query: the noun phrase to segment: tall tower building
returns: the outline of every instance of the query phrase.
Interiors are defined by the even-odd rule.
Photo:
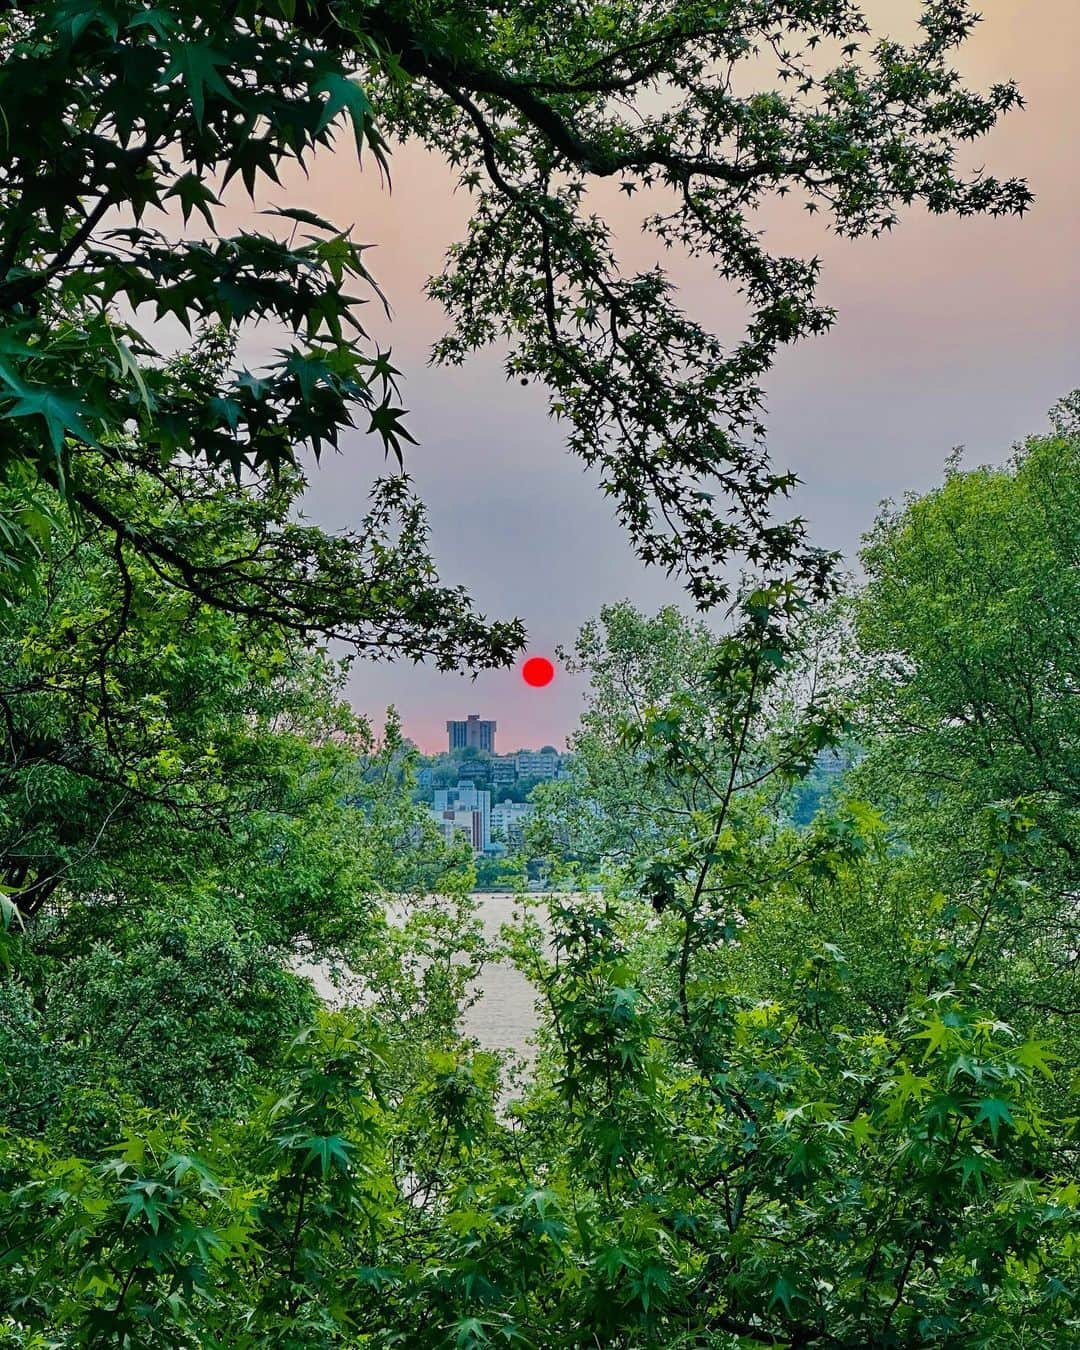
[[[469,714],[466,721],[446,721],[449,751],[470,747],[495,754],[495,742],[496,722],[492,720],[482,720],[477,714]]]

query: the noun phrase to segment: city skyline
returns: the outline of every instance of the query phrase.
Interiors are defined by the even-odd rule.
[[[528,772],[529,764],[521,764],[521,760],[538,759],[548,760],[563,758],[569,753],[565,746],[561,749],[549,741],[540,746],[520,744],[509,750],[503,750],[464,743],[453,744],[453,732],[450,737],[451,744],[425,750],[410,733],[407,724],[403,723],[401,728],[404,739],[427,758],[437,759],[442,756],[452,756],[455,751],[473,749],[490,756],[490,761],[494,764],[509,761],[517,761],[517,769],[522,772]],[[465,723],[447,721],[447,728]],[[462,759],[461,764],[473,762]],[[470,721],[477,715],[469,715]]]

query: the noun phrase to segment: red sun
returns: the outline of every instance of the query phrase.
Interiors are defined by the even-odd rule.
[[[533,687],[543,687],[550,683],[554,676],[554,667],[551,661],[544,657],[537,656],[527,659],[522,668],[522,676],[526,683]]]

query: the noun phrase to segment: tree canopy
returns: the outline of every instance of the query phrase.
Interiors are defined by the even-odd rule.
[[[413,757],[394,729],[381,749],[339,699],[340,672],[301,642],[179,590],[141,555],[118,555],[110,526],[66,535],[0,632],[7,750],[0,799],[5,886],[0,1012],[0,1334],[9,1345],[481,1347],[501,1340],[533,1347],[940,1346],[1060,1346],[1074,1339],[1078,1225],[1073,830],[1067,771],[1076,754],[1068,673],[1075,622],[1077,432],[1067,416],[1002,470],[950,471],[943,488],[883,516],[866,544],[867,584],[825,613],[791,582],[747,589],[725,634],[667,609],[652,619],[615,605],[581,633],[574,660],[592,684],[568,779],[538,789],[538,839],[569,829],[577,856],[604,869],[599,893],[551,896],[506,933],[499,952],[531,980],[539,999],[536,1060],[522,1076],[462,1035],[461,1015],[487,947],[465,892],[476,874],[413,802]],[[797,823],[791,803],[821,752],[855,735],[863,757],[808,824]],[[300,960],[319,961],[336,1011],[320,1007]]]
[[[258,204],[287,162],[303,165],[346,124],[360,153],[388,173],[393,142],[417,136],[456,168],[473,202],[468,232],[430,288],[451,319],[437,355],[451,363],[495,340],[509,343],[508,372],[544,383],[573,450],[595,467],[643,558],[683,574],[703,605],[726,595],[720,566],[734,551],[771,570],[796,568],[811,588],[823,586],[828,562],[807,547],[803,526],[774,514],[793,477],[771,467],[762,445],[761,381],[780,345],[826,328],[833,312],[817,298],[818,261],[771,254],[755,215],[771,196],[793,194],[845,236],[882,232],[916,201],[936,212],[1023,212],[1031,198],[1025,184],[959,169],[958,146],[987,132],[1021,97],[1008,81],[982,93],[966,88],[950,61],[977,19],[965,0],[916,3],[921,37],[910,46],[877,35],[853,0],[593,5],[432,6],[399,0],[236,0],[208,9],[189,0],[53,0],[6,7],[0,32],[0,101],[9,130],[0,143],[1,462],[12,483],[42,480],[209,604],[355,640],[363,649],[503,664],[522,641],[519,626],[479,622],[461,595],[434,590],[417,517],[403,485],[377,488],[372,519],[339,540],[286,524],[304,451],[319,457],[356,424],[400,463],[409,438],[390,355],[365,339],[360,307],[379,294],[347,222],[328,222],[295,204],[267,208],[267,225],[226,235],[218,226],[219,192],[236,178]],[[643,196],[651,235],[711,264],[746,300],[744,334],[713,334],[680,309],[663,268],[625,275],[589,189],[607,179]],[[169,315],[189,330],[219,326],[228,340],[263,322],[282,335],[277,357],[256,373],[231,360],[168,362],[152,320]],[[254,546],[238,540],[215,564],[230,584],[215,584],[194,528],[207,493],[229,498],[228,479],[270,484]],[[41,544],[42,516],[18,505],[5,515],[7,566],[17,572]],[[176,518],[165,530],[125,489],[132,470],[158,480]],[[253,511],[251,494],[231,494],[237,510]],[[401,513],[400,539],[380,542]],[[201,232],[177,232],[176,213]]]
[[[986,920],[997,936],[979,948],[979,978],[988,989],[1003,980],[1031,1024],[1068,1025],[1080,1007],[1075,956],[1077,930],[1076,883],[1080,838],[1077,756],[1080,669],[1074,636],[1080,624],[1080,579],[1077,572],[1080,469],[1080,428],[1076,395],[1055,408],[1051,434],[1027,438],[1007,466],[962,472],[954,462],[941,488],[883,513],[865,542],[863,557],[869,583],[854,602],[851,618],[858,665],[858,720],[867,755],[854,776],[872,791],[915,851],[910,864],[924,885],[948,892],[958,915],[974,918],[970,900],[984,885],[986,839],[1011,819],[1024,825],[1025,882],[1019,891],[1002,875],[1005,893]]]
[[[500,948],[532,982],[539,1000],[536,1059],[522,1076],[461,1035],[460,1012],[484,949],[463,891],[470,870],[423,831],[400,745],[356,762],[318,729],[340,724],[331,671],[309,657],[269,685],[252,679],[269,655],[200,647],[197,626],[241,623],[198,605],[170,663],[117,667],[129,698],[153,696],[174,758],[137,731],[164,791],[194,765],[193,801],[219,782],[206,739],[220,745],[234,829],[190,839],[159,803],[132,802],[21,925],[9,923],[0,996],[5,1127],[0,1133],[0,1344],[384,1347],[660,1347],[1065,1346],[1075,1339],[1080,1217],[1075,1090],[1078,1056],[1068,946],[1076,889],[1066,814],[1036,794],[1008,736],[1012,664],[1003,628],[1028,622],[1024,596],[1043,596],[1042,660],[1027,667],[1051,696],[1069,661],[1074,597],[1060,565],[1076,551],[1076,435],[1067,420],[1000,470],[950,471],[942,488],[886,513],[867,540],[868,582],[825,614],[779,587],[746,592],[737,625],[721,636],[669,609],[652,618],[615,605],[581,633],[576,658],[592,686],[569,778],[537,792],[549,825],[574,810],[582,842],[607,860],[602,890],[528,902]],[[77,763],[51,794],[29,788],[27,763],[2,800],[8,836],[60,828],[79,783]],[[856,734],[862,757],[807,825],[792,818],[792,796],[822,750]],[[997,613],[963,648],[939,640],[943,615],[1009,577]],[[296,941],[345,965],[335,1012],[319,1009],[292,956]],[[79,669],[68,604],[9,623],[55,639],[54,670]],[[966,668],[990,681],[983,723],[957,720],[955,692]],[[1074,750],[1075,731],[1062,708],[1038,743]],[[16,726],[32,725],[40,700],[28,693]],[[228,766],[262,764],[265,789]],[[179,602],[148,570],[138,587]],[[59,578],[57,595],[89,581],[81,570]],[[154,624],[155,607],[136,605],[132,625]],[[1031,490],[1049,474],[1063,503]],[[116,753],[96,719],[100,761]],[[928,794],[921,770],[931,762],[941,790]],[[891,716],[919,702],[919,725]],[[96,698],[75,679],[68,698]]]

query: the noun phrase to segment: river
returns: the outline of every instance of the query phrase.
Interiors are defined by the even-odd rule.
[[[529,1051],[529,1039],[536,1025],[536,991],[524,976],[508,962],[491,962],[485,966],[479,978],[480,998],[465,1012],[464,1031],[486,1049],[509,1050],[526,1055]],[[495,939],[502,925],[513,917],[516,897],[510,894],[474,893],[486,938]]]
[[[463,1021],[464,1034],[475,1038],[484,1049],[507,1050],[528,1057],[530,1050],[530,1038],[536,1026],[535,991],[526,978],[509,963],[494,961],[485,965],[478,979],[479,997],[466,1012]],[[473,894],[486,937],[495,940],[502,925],[513,917],[516,899],[513,894],[483,892]],[[297,968],[312,979],[320,995],[329,1000],[333,998],[334,991],[325,971],[318,966],[303,964]]]

